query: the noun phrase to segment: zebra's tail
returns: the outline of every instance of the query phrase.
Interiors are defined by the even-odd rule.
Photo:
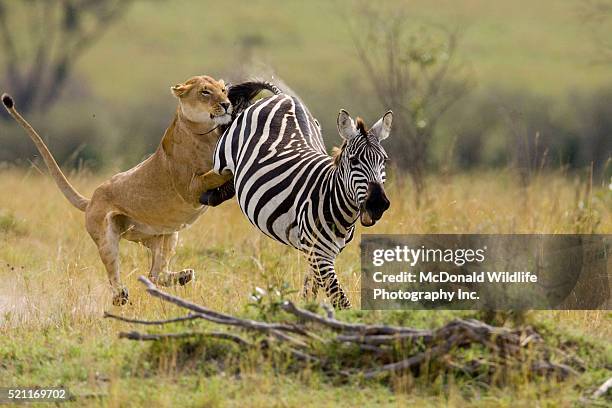
[[[253,103],[254,98],[262,91],[267,90],[276,95],[283,93],[277,86],[270,82],[264,81],[249,81],[230,86],[228,92],[228,97],[233,106],[232,118],[236,117],[249,106]]]

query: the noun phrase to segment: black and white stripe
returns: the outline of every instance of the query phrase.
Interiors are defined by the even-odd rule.
[[[336,307],[349,307],[350,303],[338,282],[334,268],[335,257],[353,237],[354,227],[367,199],[370,183],[384,183],[384,163],[386,155],[373,128],[370,132],[359,131],[350,117],[348,139],[337,163],[326,153],[319,124],[297,97],[279,93],[273,96],[262,99],[248,107],[236,118],[218,142],[214,157],[214,171],[218,173],[232,173],[237,197],[240,207],[251,223],[272,238],[306,253],[316,284],[311,288],[314,295],[318,286],[323,286]]]

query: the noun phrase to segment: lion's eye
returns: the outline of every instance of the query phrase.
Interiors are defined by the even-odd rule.
[[[202,95],[207,96],[211,95],[210,91],[207,90],[203,90],[202,93]]]

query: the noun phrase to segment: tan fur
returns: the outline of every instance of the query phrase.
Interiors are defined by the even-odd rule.
[[[334,146],[332,149],[332,153],[331,155],[334,166],[338,166],[340,164],[341,156],[346,144],[346,142],[344,142],[341,147]]]
[[[126,288],[121,284],[119,267],[118,248],[120,238],[142,243],[150,249],[152,256],[150,278],[161,285],[184,284],[193,278],[193,270],[187,269],[180,272],[169,272],[168,267],[176,245],[179,231],[191,224],[207,209],[199,203],[199,194],[219,185],[220,176],[203,177],[212,167],[213,152],[220,133],[216,126],[229,122],[231,108],[224,83],[207,76],[198,76],[170,88],[179,101],[174,119],[166,131],[160,144],[154,154],[130,170],[117,174],[97,188],[89,200],[77,192],[67,180],[38,134],[16,110],[9,95],[3,95],[2,99],[7,109],[16,121],[22,125],[36,145],[61,191],[74,206],[85,212],[87,230],[97,246],[114,293],[113,302],[118,305],[126,304],[128,296]]]

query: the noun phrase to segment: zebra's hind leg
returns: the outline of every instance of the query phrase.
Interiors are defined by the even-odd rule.
[[[351,303],[339,283],[334,266],[334,260],[332,259],[315,258],[311,262],[311,267],[314,274],[315,281],[318,286],[325,288],[326,294],[336,309],[347,309],[351,307]]]

